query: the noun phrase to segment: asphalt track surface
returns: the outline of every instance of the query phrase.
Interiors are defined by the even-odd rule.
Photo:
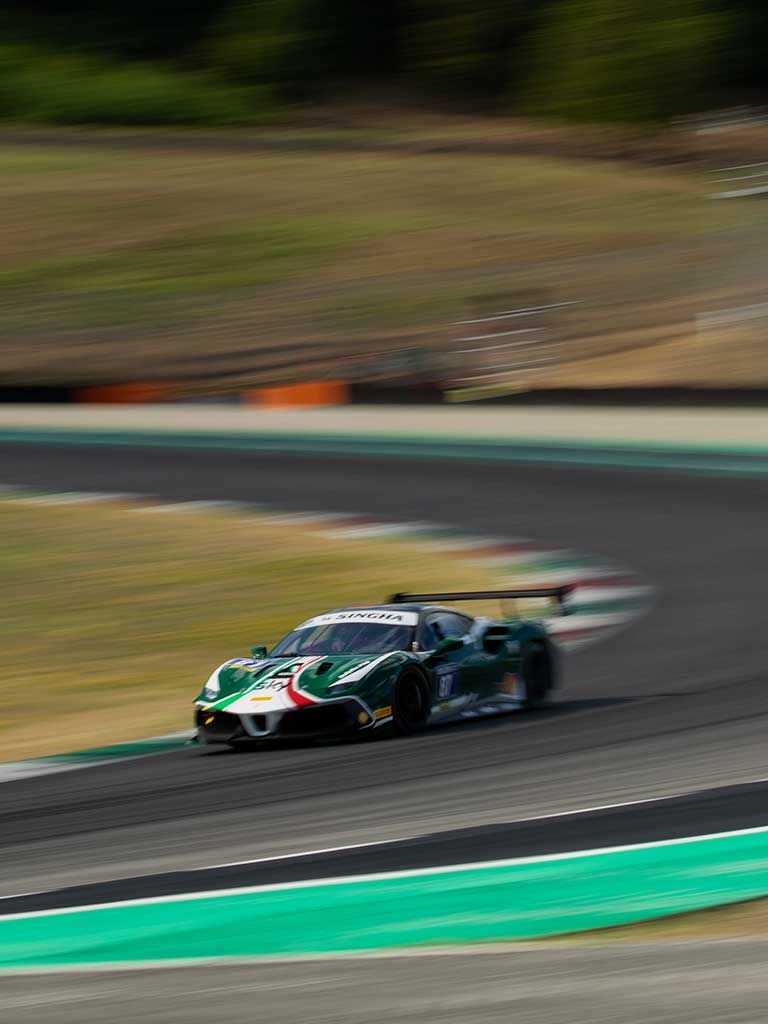
[[[435,521],[505,538],[525,537],[586,552],[630,566],[657,589],[650,614],[616,635],[567,659],[565,686],[552,710],[444,728],[417,739],[238,752],[192,749],[0,786],[0,896],[334,847],[430,834],[615,803],[734,785],[768,777],[765,739],[768,716],[766,597],[768,479],[566,466],[381,458],[9,444],[0,453],[0,481],[55,489],[133,492],[179,499],[240,499],[290,509],[369,513],[381,518]],[[737,813],[724,814],[718,798],[660,805],[653,818],[653,839],[768,823],[767,789],[756,784],[739,796]],[[564,818],[547,826],[553,848],[589,848],[607,837],[603,819],[580,815],[578,830]],[[640,818],[628,813],[615,818],[611,842],[635,841]],[[524,842],[517,831],[506,852],[513,856],[540,827]],[[481,842],[467,839],[466,859],[474,859]],[[436,847],[424,844],[426,864]]]
[[[3,977],[0,993],[2,1024],[35,1024],[56,1019],[57,1024],[101,1024],[110,1021],[162,1024],[207,1024],[211,1021],[337,1024],[385,1024],[416,1020],[423,1024],[610,1024],[764,1024],[766,999],[765,965],[767,942],[732,941],[724,942],[567,948],[546,946],[410,956],[184,968],[91,974]]]
[[[501,860],[511,857],[533,857],[582,849],[611,847],[620,835],[623,845],[689,837],[692,831],[703,832],[715,821],[719,830],[730,831],[763,826],[765,820],[764,799],[768,787],[748,785],[710,790],[698,794],[580,814],[451,830],[407,839],[243,863],[228,864],[194,870],[164,872],[26,894],[0,900],[0,921],[3,915],[167,896],[179,893],[224,890],[259,885],[272,885],[304,879],[329,879],[377,873]]]

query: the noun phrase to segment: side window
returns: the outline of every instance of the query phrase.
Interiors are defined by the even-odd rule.
[[[441,640],[450,637],[462,637],[468,633],[471,628],[473,620],[458,613],[446,612],[434,612],[423,622],[419,630],[417,639],[421,650],[433,650]]]
[[[437,645],[442,637],[442,635],[436,622],[437,616],[433,614],[429,616],[422,623],[418,631],[417,638],[420,650],[427,651],[433,650]]]
[[[431,617],[431,622],[433,630],[437,633],[439,639],[444,639],[450,637],[462,637],[471,629],[472,619],[457,613],[445,612],[440,612]]]
[[[438,624],[441,629],[443,637],[463,637],[470,629],[472,624],[472,620],[465,616],[455,613],[446,612],[437,614]]]

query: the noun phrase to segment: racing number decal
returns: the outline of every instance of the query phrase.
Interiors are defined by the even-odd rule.
[[[438,700],[445,700],[456,695],[458,688],[458,681],[459,675],[458,670],[454,667],[446,667],[436,671],[436,696]]]

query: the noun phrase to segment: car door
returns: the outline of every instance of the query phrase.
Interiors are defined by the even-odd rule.
[[[431,661],[430,666],[434,674],[435,698],[438,706],[452,707],[466,705],[489,696],[494,690],[490,660],[482,647],[470,641],[454,651],[448,651]],[[471,617],[448,611],[435,611],[426,615],[419,645],[425,649],[434,650],[440,641],[449,638],[466,638],[475,622]]]

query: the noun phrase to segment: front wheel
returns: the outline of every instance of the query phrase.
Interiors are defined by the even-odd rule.
[[[554,685],[554,669],[552,653],[548,648],[541,644],[535,644],[530,646],[524,651],[522,663],[522,675],[525,686],[525,696],[523,704],[524,708],[539,708],[545,706],[549,699],[549,694]]]
[[[427,686],[421,676],[414,672],[406,672],[398,680],[396,684],[393,698],[393,725],[396,732],[402,735],[411,735],[421,731],[425,728],[430,711]]]

